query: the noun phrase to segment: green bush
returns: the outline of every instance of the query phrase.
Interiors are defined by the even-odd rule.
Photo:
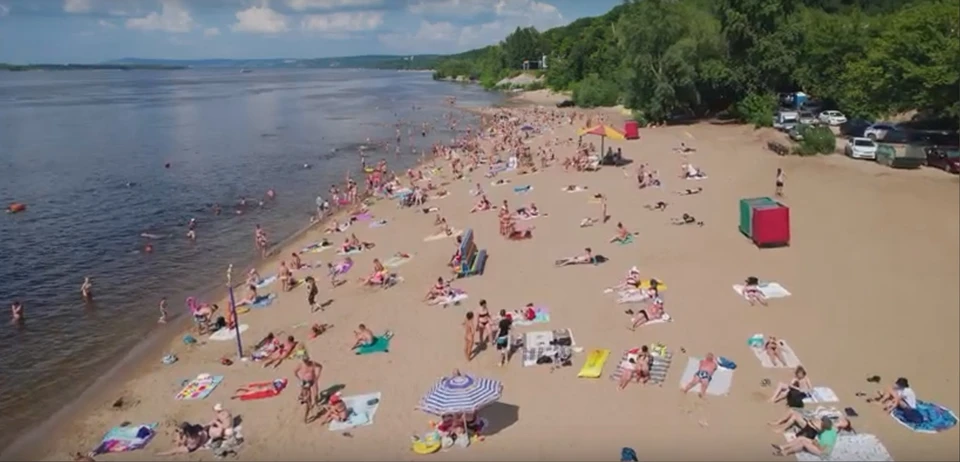
[[[637,122],[640,127],[646,127],[650,122],[649,120],[643,112],[639,110],[633,110],[631,114],[633,120]]]
[[[734,106],[734,114],[741,122],[752,124],[757,128],[764,127],[770,127],[773,123],[773,113],[777,106],[776,96],[769,94],[750,93]]]
[[[606,107],[616,105],[619,98],[619,89],[615,82],[601,79],[597,73],[590,74],[576,85],[573,91],[573,100],[578,107],[588,108],[595,107]]]
[[[533,91],[540,90],[546,88],[546,86],[543,80],[537,80],[523,87],[527,91]]]
[[[829,127],[821,126],[808,126],[804,125],[799,129],[802,139],[794,150],[795,154],[802,156],[811,156],[819,154],[831,154],[835,152],[836,146],[836,138]]]

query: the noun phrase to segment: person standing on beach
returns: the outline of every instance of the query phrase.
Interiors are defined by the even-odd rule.
[[[476,343],[476,324],[474,318],[474,314],[471,310],[466,313],[466,318],[463,324],[465,331],[465,336],[464,340],[465,342],[464,349],[465,357],[468,362],[472,360],[472,358]]]
[[[785,178],[785,174],[782,168],[777,169],[775,186],[776,186],[775,192],[776,196],[781,197],[783,196],[783,190]]]
[[[11,306],[11,323],[16,324],[21,324],[25,321],[23,305],[18,301],[14,301]]]
[[[82,298],[85,302],[90,303],[93,301],[92,283],[91,278],[88,276],[86,276],[80,290]]]
[[[167,311],[167,300],[164,296],[159,303],[159,308],[160,316],[158,320],[158,324],[165,324],[167,321],[168,312]]]
[[[267,254],[267,237],[265,232],[258,223],[255,227],[255,245],[261,254],[261,258],[265,258]]]
[[[314,407],[319,393],[318,388],[318,383],[322,370],[322,366],[315,362],[305,355],[294,371],[295,375],[301,382],[301,388],[300,399],[301,403],[305,405],[304,422],[307,423],[311,422],[310,413]]]
[[[316,302],[316,298],[319,291],[315,280],[312,276],[308,276],[304,279],[307,285],[308,294],[307,297],[308,305],[310,308],[310,312],[313,313],[323,308],[319,308]]]

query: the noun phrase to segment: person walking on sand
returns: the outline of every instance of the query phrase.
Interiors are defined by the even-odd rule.
[[[472,360],[474,350],[476,343],[476,325],[474,318],[474,314],[472,311],[468,311],[465,316],[465,320],[462,324],[465,330],[465,335],[464,342],[465,340],[464,349],[465,357],[468,362]]]
[[[305,355],[294,371],[295,376],[301,381],[301,390],[299,398],[300,402],[305,405],[304,422],[307,423],[311,422],[310,414],[316,404],[317,398],[319,393],[318,388],[318,382],[322,372],[322,366],[315,362]]]
[[[308,306],[310,307],[310,312],[313,313],[319,310],[323,309],[317,305],[316,298],[319,291],[317,286],[316,281],[312,276],[307,276],[304,280],[307,285],[308,294],[307,297]]]
[[[775,188],[775,192],[776,196],[781,197],[783,196],[783,190],[785,178],[785,174],[782,168],[778,168],[776,175]]]
[[[167,309],[167,300],[164,296],[159,303],[159,308],[160,316],[158,320],[158,324],[165,324],[167,321],[168,312]]]
[[[90,303],[93,301],[93,286],[91,278],[87,276],[82,284],[80,290],[82,298],[85,302]]]

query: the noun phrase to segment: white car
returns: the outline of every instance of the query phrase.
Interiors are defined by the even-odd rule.
[[[876,123],[864,129],[864,136],[873,140],[898,143],[906,142],[907,137],[906,132],[896,125],[888,123]]]
[[[847,122],[846,116],[842,113],[838,111],[834,110],[828,110],[820,113],[818,117],[821,122],[828,125],[835,126],[841,125]]]
[[[850,139],[845,149],[845,154],[850,157],[856,159],[862,159],[875,160],[878,146],[876,142],[868,138],[862,137],[855,137]]]

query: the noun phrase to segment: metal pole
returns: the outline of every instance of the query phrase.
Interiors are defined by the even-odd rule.
[[[227,272],[227,284],[231,314],[235,325],[234,327],[238,351],[238,359],[242,359],[243,355],[242,341],[241,338],[240,324],[236,310],[236,306],[232,284],[232,273],[233,265],[229,264]]]

